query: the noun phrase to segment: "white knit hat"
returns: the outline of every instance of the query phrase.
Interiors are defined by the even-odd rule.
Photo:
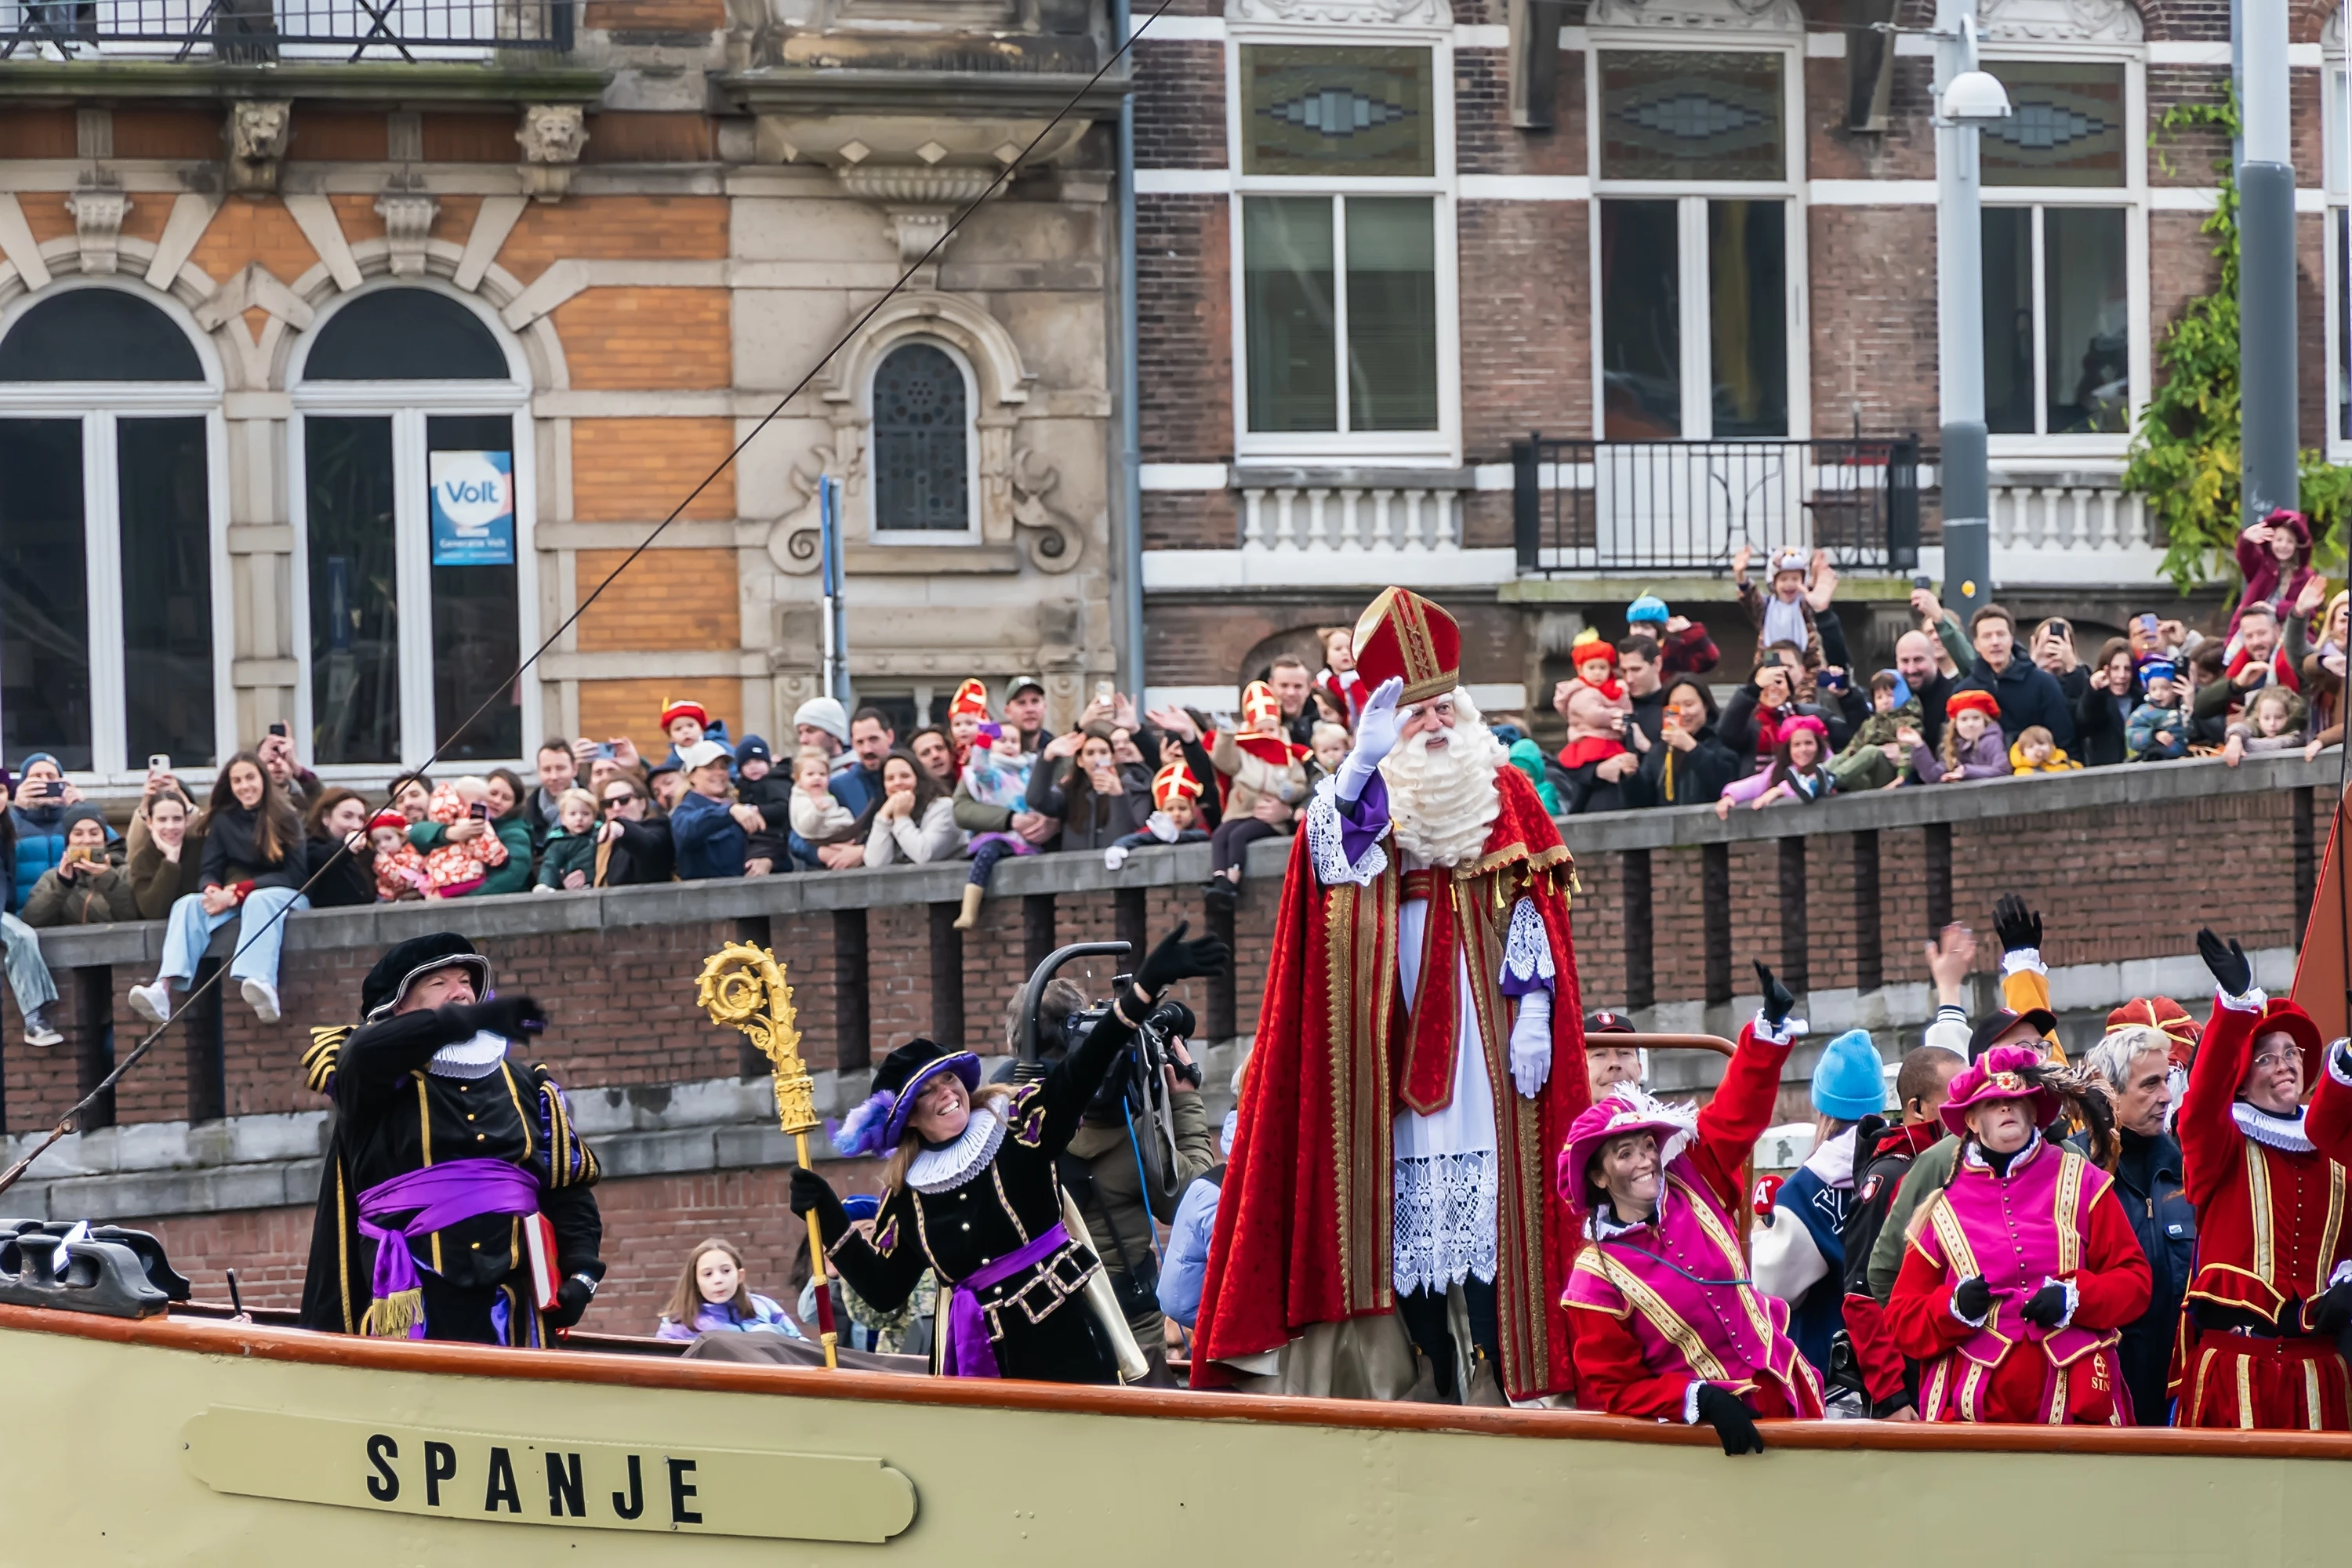
[[[793,721],[795,727],[809,726],[819,728],[845,745],[849,740],[849,722],[845,710],[839,700],[827,695],[804,701],[795,711]]]

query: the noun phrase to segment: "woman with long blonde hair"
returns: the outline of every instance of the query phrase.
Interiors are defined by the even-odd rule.
[[[1189,942],[1181,923],[1117,989],[1105,1014],[1040,1083],[982,1086],[980,1058],[919,1038],[892,1052],[877,1071],[871,1096],[832,1131],[835,1149],[846,1155],[885,1158],[885,1188],[870,1236],[853,1229],[842,1202],[822,1177],[803,1166],[793,1173],[791,1204],[795,1215],[814,1215],[831,1259],[850,1288],[878,1310],[892,1311],[912,1293],[926,1268],[934,1270],[948,1298],[934,1351],[946,1374],[1104,1384],[1118,1378],[1111,1331],[1089,1310],[1087,1288],[1102,1266],[1093,1251],[1066,1229],[1055,1162],[1078,1129],[1080,1115],[1164,991],[1180,981],[1222,972],[1230,953],[1214,935]]]

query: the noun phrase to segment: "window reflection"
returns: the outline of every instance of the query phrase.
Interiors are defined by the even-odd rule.
[[[310,619],[311,753],[314,763],[394,763],[400,759],[401,692],[392,422],[388,417],[312,417],[305,421]]]
[[[1612,440],[1671,439],[1681,437],[1680,274],[1677,204],[1673,200],[1601,202],[1601,342],[1605,438]]]
[[[209,766],[215,759],[212,584],[205,422],[202,418],[121,419],[117,433],[126,717],[126,756],[134,768],[154,752],[169,753],[176,765]]]
[[[0,744],[13,767],[32,752],[49,752],[70,772],[92,766],[92,726],[80,420],[0,420]]]

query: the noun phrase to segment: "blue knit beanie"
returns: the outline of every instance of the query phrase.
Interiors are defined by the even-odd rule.
[[[1884,1110],[1886,1105],[1882,1059],[1867,1031],[1853,1029],[1837,1037],[1827,1045],[1815,1068],[1811,1088],[1811,1101],[1821,1113],[1850,1122]]]

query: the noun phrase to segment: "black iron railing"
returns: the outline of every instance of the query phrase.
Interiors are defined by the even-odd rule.
[[[1897,572],[1914,569],[1918,562],[1920,444],[1916,437],[1806,440],[1625,442],[1549,438],[1535,434],[1513,445],[1515,541],[1520,572],[1544,574],[1580,572],[1725,572],[1741,543],[1761,552],[1780,545],[1826,549],[1841,567]]]
[[[509,49],[570,51],[574,40],[576,0],[0,0],[0,59],[52,52],[76,58],[104,52],[254,64],[278,60],[286,48],[307,54],[351,49],[350,58],[415,58],[453,50]]]

